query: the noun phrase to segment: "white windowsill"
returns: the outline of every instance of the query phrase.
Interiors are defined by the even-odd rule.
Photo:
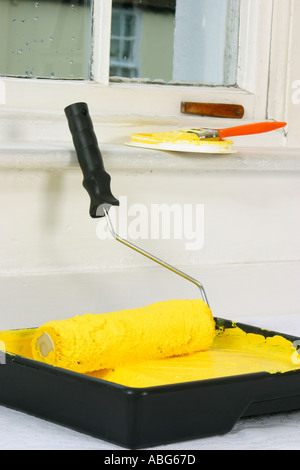
[[[131,147],[120,144],[101,144],[101,150],[107,171],[122,171],[126,170],[134,172],[169,171],[175,172],[232,171],[300,171],[300,149],[296,148],[260,147],[240,148],[236,147],[237,153],[225,155],[216,155],[161,151]],[[0,169],[29,169],[33,168],[48,169],[66,169],[77,168],[78,164],[74,149],[68,144],[22,143],[0,144]]]

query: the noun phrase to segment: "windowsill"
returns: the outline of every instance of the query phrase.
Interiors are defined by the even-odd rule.
[[[101,144],[101,150],[107,171],[129,171],[136,172],[167,171],[177,172],[230,171],[300,171],[300,149],[296,148],[261,147],[241,148],[236,147],[237,152],[233,154],[219,155],[201,154],[163,151],[130,147],[120,144]],[[0,145],[0,169],[29,169],[33,168],[48,169],[68,169],[77,168],[78,164],[74,149],[69,144],[21,143],[9,143]]]

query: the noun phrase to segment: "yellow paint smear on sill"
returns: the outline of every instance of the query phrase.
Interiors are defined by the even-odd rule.
[[[173,151],[186,152],[227,154],[228,153],[236,153],[236,151],[232,149],[233,144],[233,140],[221,139],[219,137],[199,138],[198,135],[190,130],[176,130],[178,131],[173,131],[157,133],[144,133],[132,134],[130,137],[130,141],[127,145],[144,148]]]

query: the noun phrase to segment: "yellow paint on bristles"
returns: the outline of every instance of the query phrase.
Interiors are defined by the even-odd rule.
[[[177,130],[173,131],[164,132],[156,133],[148,133],[132,134],[130,139],[134,142],[141,142],[149,144],[151,143],[155,144],[164,143],[181,143],[197,145],[201,145],[208,142],[213,143],[215,146],[217,141],[221,146],[222,144],[220,138],[216,137],[212,138],[201,139],[194,133],[187,130]]]
[[[229,140],[222,140],[218,137],[208,138],[201,138],[195,133],[190,130],[175,130],[175,131],[152,133],[142,133],[132,134],[130,137],[130,145],[147,148],[155,148],[165,150],[183,151],[188,152],[188,151],[208,153],[235,153],[232,149],[233,141]]]

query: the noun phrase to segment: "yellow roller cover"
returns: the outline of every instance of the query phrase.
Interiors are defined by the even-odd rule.
[[[37,329],[32,339],[32,353],[34,359],[59,367],[82,373],[103,369],[109,369],[133,362],[178,356],[206,350],[210,347],[215,336],[215,323],[210,309],[201,299],[185,300],[181,299],[160,302],[139,308],[100,314],[85,314],[64,320],[50,321]]]

